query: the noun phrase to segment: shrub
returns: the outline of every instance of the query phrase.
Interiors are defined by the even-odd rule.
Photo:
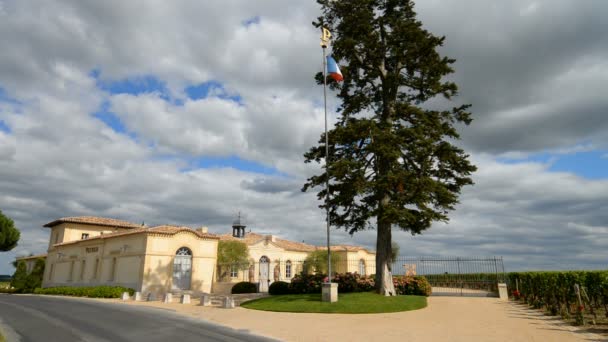
[[[53,295],[61,295],[81,297],[102,298],[120,298],[123,292],[128,292],[130,296],[136,292],[132,289],[119,286],[106,286],[84,287],[66,287],[39,288],[34,290],[34,294]]]
[[[274,281],[269,287],[269,294],[272,295],[277,295],[290,294],[291,292],[290,288],[289,287],[289,283],[282,281]]]
[[[365,292],[373,290],[374,286],[374,281],[371,277],[367,276],[362,276],[357,273],[351,273],[349,272],[344,274],[336,274],[332,280],[332,282],[338,283],[338,290],[340,293],[357,292]]]
[[[10,286],[17,289],[17,291],[21,291],[20,290],[25,288],[27,275],[26,264],[24,261],[20,260],[18,261],[17,261],[15,266],[16,268],[15,273],[13,274]]]
[[[293,277],[289,286],[293,294],[314,293],[321,293],[322,284],[327,276],[322,274],[306,274],[302,273]]]
[[[431,286],[427,279],[423,276],[397,276],[393,277],[393,281],[396,291],[398,295],[415,295],[430,296],[432,292]]]
[[[239,282],[234,285],[231,290],[231,293],[234,294],[253,293],[257,293],[257,288],[256,284],[249,282]]]

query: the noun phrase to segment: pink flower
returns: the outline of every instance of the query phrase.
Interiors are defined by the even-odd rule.
[[[327,283],[329,280],[328,276],[327,278],[326,276],[324,279],[324,283],[325,281]]]

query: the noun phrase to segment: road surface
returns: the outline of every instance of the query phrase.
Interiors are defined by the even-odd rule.
[[[80,341],[95,342],[143,341],[147,342],[162,341],[176,342],[199,341],[272,341],[266,338],[250,334],[246,331],[239,331],[202,321],[178,315],[171,310],[100,302],[95,300],[28,295],[0,295],[0,328],[9,342],[13,340],[21,342],[55,341],[62,342]]]

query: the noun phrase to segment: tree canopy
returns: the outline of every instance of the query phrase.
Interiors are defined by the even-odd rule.
[[[315,250],[317,251],[310,252],[305,259],[303,265],[303,272],[306,274],[310,274],[314,272],[318,274],[327,274],[328,269],[328,255],[326,250]],[[337,270],[337,265],[341,258],[339,254],[331,252],[331,267],[333,271]]]
[[[3,214],[0,209],[0,251],[2,252],[9,251],[16,247],[20,237],[20,233],[18,229],[14,225],[14,221],[8,217]]]
[[[236,269],[242,270],[247,269],[249,265],[248,254],[248,248],[245,243],[238,241],[225,241],[221,240],[218,244],[217,260],[218,266],[218,271],[220,274],[220,278],[226,277],[231,268],[236,267]]]
[[[468,154],[454,143],[460,138],[457,127],[468,125],[472,121],[468,104],[449,106],[449,102],[458,94],[456,84],[445,77],[452,73],[455,60],[439,55],[438,48],[443,45],[445,37],[438,37],[424,29],[414,10],[414,2],[409,0],[358,0],[344,1],[318,0],[323,14],[313,25],[328,28],[333,34],[332,55],[340,64],[345,80],[340,84],[328,78],[328,83],[340,100],[337,123],[329,133],[329,167],[320,174],[310,177],[303,188],[322,187],[329,176],[329,207],[331,224],[344,228],[351,234],[368,229],[376,229],[376,284],[378,292],[387,295],[395,295],[390,267],[392,227],[418,235],[430,227],[434,221],[448,221],[448,212],[454,210],[462,187],[473,183],[470,176],[477,168],[468,161]],[[326,158],[324,133],[318,144],[305,154],[305,162],[320,162]],[[324,188],[318,192],[319,199],[324,199],[327,193]],[[322,73],[316,74],[317,82],[323,83]]]

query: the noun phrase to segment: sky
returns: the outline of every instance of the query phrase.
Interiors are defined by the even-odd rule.
[[[60,217],[88,215],[116,218],[138,223],[207,226],[213,233],[227,233],[239,210],[251,231],[319,245],[325,242],[325,221],[314,192],[301,193],[304,180],[320,171],[320,165],[303,163],[303,154],[317,142],[323,129],[322,90],[312,78],[323,66],[318,31],[310,24],[321,12],[313,0],[220,1],[36,1],[0,0],[0,210],[14,220],[22,235],[18,248],[0,255],[0,274],[12,274],[14,256],[45,252],[49,231],[41,226]],[[459,85],[460,95],[447,105],[472,104],[473,124],[461,129],[463,146],[479,169],[473,176],[476,185],[465,188],[448,223],[437,223],[420,236],[398,231],[392,233],[404,256],[502,256],[507,270],[606,268],[608,238],[608,98],[605,94],[608,77],[608,2],[600,0],[561,1],[424,0],[415,7],[426,29],[447,39],[439,52],[457,60],[451,78]],[[332,241],[375,248],[375,230],[349,235],[342,229],[332,230]],[[336,94],[329,92],[330,124],[335,122]]]

